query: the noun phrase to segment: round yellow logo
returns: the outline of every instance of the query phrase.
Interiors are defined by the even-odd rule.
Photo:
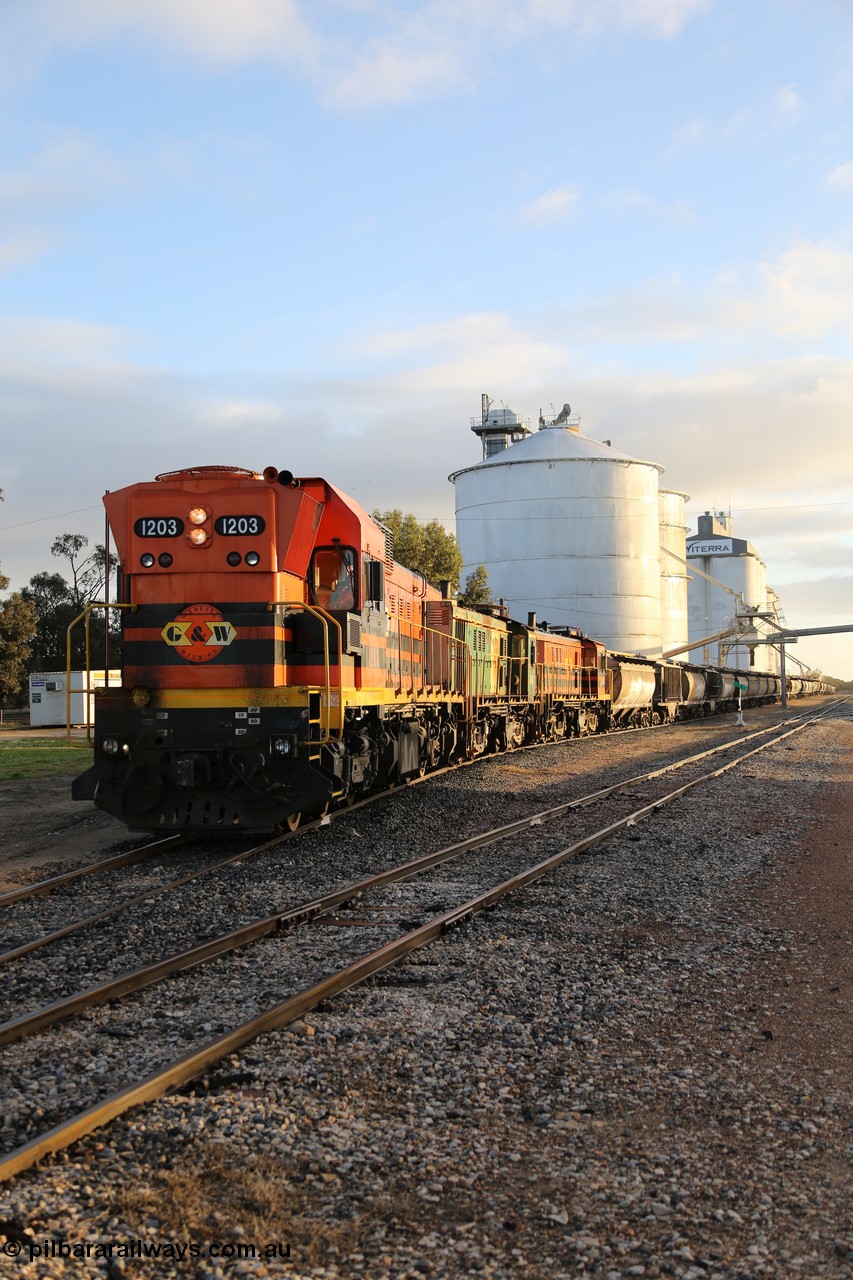
[[[214,658],[236,638],[236,630],[230,622],[226,621],[215,607],[207,604],[197,604],[185,608],[173,622],[166,625],[161,634],[166,644],[177,649],[181,657],[190,662],[197,663],[207,662]]]

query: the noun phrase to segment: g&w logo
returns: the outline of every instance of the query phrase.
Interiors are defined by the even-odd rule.
[[[236,629],[215,607],[205,604],[191,605],[183,610],[174,621],[169,623],[163,628],[161,635],[166,644],[177,649],[180,656],[188,661],[196,663],[209,661],[217,656],[223,647],[230,645],[237,635]]]

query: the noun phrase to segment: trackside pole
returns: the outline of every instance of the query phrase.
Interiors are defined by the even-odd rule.
[[[783,709],[787,709],[787,690],[786,661],[785,646],[784,639],[780,645],[780,654],[781,658],[780,669],[781,693],[781,705]]]
[[[742,711],[742,691],[743,687],[738,679],[736,679],[736,684],[738,695],[738,711],[735,723],[737,727],[746,727]]]

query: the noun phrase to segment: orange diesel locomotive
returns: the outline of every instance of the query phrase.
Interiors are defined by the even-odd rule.
[[[603,646],[572,631],[548,633],[511,621],[501,613],[464,609],[393,559],[390,535],[351,499],[322,478],[296,479],[287,471],[208,466],[176,471],[104,496],[120,562],[119,590],[123,648],[122,682],[95,694],[94,764],[74,784],[72,793],[123,819],[133,829],[161,831],[295,828],[304,815],[316,815],[377,788],[488,751],[610,727],[612,678]]]

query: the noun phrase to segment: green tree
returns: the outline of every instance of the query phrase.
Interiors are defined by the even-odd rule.
[[[422,525],[413,514],[402,514],[400,508],[384,512],[375,510],[371,513],[373,518],[392,532],[394,543],[394,559],[408,568],[423,573],[428,582],[437,587],[444,580],[450,581],[452,591],[458,588],[462,565],[462,557],[454,536],[446,531],[443,525],[436,519]]]
[[[25,684],[30,653],[30,642],[35,633],[37,620],[35,608],[19,591],[0,601],[0,701],[11,701],[19,705],[25,700]],[[9,585],[9,578],[0,573],[0,591],[5,591]]]
[[[11,701],[20,705],[25,699],[24,687],[30,650],[30,642],[36,630],[36,614],[33,605],[24,599],[22,593],[14,592],[6,600],[0,600],[0,702]],[[0,573],[0,592],[7,591],[9,584],[9,578]],[[0,489],[0,501],[4,500],[2,487]]]
[[[96,544],[94,550],[87,555],[83,554],[88,546],[88,538],[83,535],[66,533],[55,539],[51,547],[51,555],[67,560],[71,574],[70,593],[71,603],[80,611],[91,601],[101,598],[107,577],[106,552],[103,544]],[[111,553],[109,560],[109,574],[113,573],[118,565],[117,557]]]
[[[465,607],[474,608],[493,604],[492,594],[488,581],[488,575],[485,565],[480,564],[467,575],[464,589],[460,594],[458,598],[459,603]]]
[[[37,628],[28,670],[64,670],[67,662],[67,628],[92,600],[103,599],[106,577],[105,548],[98,544],[88,553],[88,538],[79,534],[65,534],[55,539],[51,547],[51,555],[67,561],[71,582],[59,573],[42,572],[33,576],[21,594],[37,611]],[[103,666],[105,651],[105,622],[103,610],[94,610],[90,616],[90,660],[94,669]],[[85,632],[82,622],[72,632],[72,668],[82,669],[86,663]],[[120,635],[111,628],[109,638],[109,664],[115,666],[119,658]],[[117,568],[117,558],[111,554],[109,566],[110,574]]]
[[[76,608],[68,582],[61,574],[44,571],[33,576],[22,590],[22,596],[33,605],[36,613],[37,625],[31,648],[31,657],[28,667],[29,671],[53,671],[65,669],[66,663],[66,633],[67,627],[80,610]]]

